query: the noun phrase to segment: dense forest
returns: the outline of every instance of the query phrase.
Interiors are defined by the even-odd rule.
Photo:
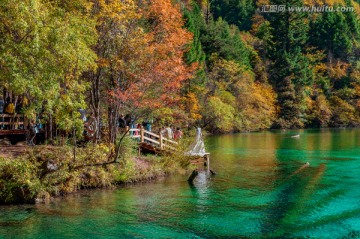
[[[47,138],[53,138],[54,129],[70,134],[74,128],[84,127],[78,109],[84,109],[95,118],[98,125],[95,140],[103,133],[110,142],[115,142],[119,115],[130,115],[139,122],[152,119],[158,127],[171,124],[185,128],[200,126],[211,132],[249,131],[272,128],[335,127],[360,126],[360,3],[350,0],[316,2],[317,5],[343,6],[352,7],[355,11],[341,12],[260,12],[260,8],[265,5],[303,6],[314,4],[297,0],[271,0],[267,1],[231,0],[173,1],[169,0],[125,1],[105,0],[1,0],[0,8],[0,88],[4,89],[3,99],[10,99],[28,118],[40,121],[49,128]]]

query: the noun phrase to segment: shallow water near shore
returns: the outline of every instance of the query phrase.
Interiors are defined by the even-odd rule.
[[[218,174],[210,179],[202,172],[191,185],[186,182],[187,176],[173,176],[150,183],[136,184],[113,190],[93,190],[79,193],[56,199],[48,204],[9,206],[0,206],[0,238],[310,238],[360,238],[360,129],[324,129],[320,130],[272,131],[207,137],[206,146],[211,155],[211,168]],[[299,134],[301,137],[290,137]]]

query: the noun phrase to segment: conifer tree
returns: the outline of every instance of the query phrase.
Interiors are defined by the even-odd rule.
[[[216,21],[212,20],[205,27],[201,33],[201,41],[208,60],[210,60],[210,56],[213,54],[217,54],[221,58],[228,60],[233,60],[243,65],[250,67],[250,53],[242,40],[240,36],[240,32],[236,26],[230,26],[227,22],[220,18]]]
[[[196,62],[203,63],[205,60],[205,55],[203,51],[200,39],[200,32],[201,30],[204,26],[205,22],[202,15],[202,12],[199,6],[196,2],[192,2],[191,7],[191,9],[186,9],[184,10],[185,26],[188,30],[189,31],[193,33],[193,39],[190,48],[186,54],[186,60],[188,64],[190,64]]]
[[[267,17],[270,23],[271,31],[271,47],[268,52],[269,57],[272,61],[272,66],[270,70],[270,78],[277,92],[280,110],[279,114],[278,127],[303,127],[305,122],[304,113],[306,109],[305,99],[307,92],[303,89],[312,83],[311,71],[309,65],[309,61],[305,54],[305,46],[308,39],[308,31],[309,27],[307,19],[307,14],[303,12],[296,12],[283,11],[275,13],[269,13]],[[285,1],[281,0],[275,0],[271,1],[271,5],[299,6],[303,6],[302,2],[298,0]]]
[[[255,11],[255,2],[251,0],[226,0],[228,1],[220,0],[212,0],[211,3],[211,9],[215,19],[222,18],[230,24],[233,24],[238,26],[240,30],[250,30],[252,23],[252,17]]]
[[[345,16],[340,12],[323,12],[320,16],[316,18],[315,23],[311,24],[312,26],[311,32],[313,33],[312,36],[311,43],[321,49],[326,50],[328,60],[330,61],[334,58],[340,58],[345,59],[346,57],[352,50],[351,34],[349,25],[347,24]]]

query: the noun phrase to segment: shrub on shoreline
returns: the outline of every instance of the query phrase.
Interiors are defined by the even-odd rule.
[[[52,146],[36,146],[25,155],[15,158],[0,159],[0,204],[23,203],[33,203],[36,201],[47,201],[52,197],[64,195],[83,189],[96,188],[106,188],[113,187],[122,183],[137,182],[151,179],[178,171],[183,171],[188,165],[185,159],[176,155],[158,156],[153,155],[149,156],[137,156],[134,148],[134,144],[130,140],[126,140],[121,150],[121,157],[118,163],[108,159],[113,149],[111,145],[99,144],[90,144],[82,148],[76,148],[76,157],[74,160],[73,148],[69,146],[54,147]]]

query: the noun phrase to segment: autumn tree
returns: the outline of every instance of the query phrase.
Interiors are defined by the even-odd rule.
[[[157,0],[140,3],[130,1],[95,1],[93,7],[93,14],[97,21],[97,29],[99,37],[95,50],[98,56],[98,67],[95,71],[87,72],[87,77],[92,86],[90,98],[91,107],[100,129],[100,121],[107,122],[110,142],[114,143],[117,137],[117,120],[121,114],[130,114],[134,119],[147,118],[157,109],[165,107],[174,106],[180,98],[179,92],[182,81],[191,78],[192,68],[186,64],[183,59],[192,35],[183,28],[184,24],[179,6],[174,4],[169,0]],[[99,137],[99,132],[95,139]]]
[[[255,81],[254,74],[248,69],[233,61],[229,61],[221,59],[214,59],[215,63],[209,76],[210,80],[209,84],[210,92],[208,100],[204,110],[205,124],[209,130],[217,132],[246,131],[264,129],[270,127],[273,122],[275,115],[275,95],[270,85]]]
[[[50,124],[49,135],[51,139],[52,123],[57,124],[58,128],[68,132],[75,126],[82,128],[82,124],[77,109],[85,107],[84,94],[86,87],[81,80],[81,76],[84,71],[94,67],[96,57],[91,48],[96,38],[95,25],[89,14],[88,2],[82,0],[57,2],[51,1],[16,1],[6,0],[0,2],[0,17],[1,21],[0,28],[0,79],[4,87],[14,95],[26,97],[29,103],[25,108],[23,113],[32,120],[41,113],[43,118]]]
[[[130,83],[129,79],[134,74],[134,70],[141,67],[139,63],[143,54],[142,50],[146,44],[146,39],[144,31],[139,22],[141,17],[137,4],[133,1],[104,1],[101,0],[93,2],[92,9],[92,15],[96,22],[97,33],[99,37],[94,49],[98,57],[97,68],[93,71],[89,71],[85,76],[91,85],[91,90],[89,95],[90,109],[97,125],[94,139],[95,143],[101,137],[101,126],[106,125],[108,129],[108,134],[110,142],[114,142],[116,137],[117,125],[117,120],[119,117],[120,107],[113,93],[118,87],[127,87]]]

